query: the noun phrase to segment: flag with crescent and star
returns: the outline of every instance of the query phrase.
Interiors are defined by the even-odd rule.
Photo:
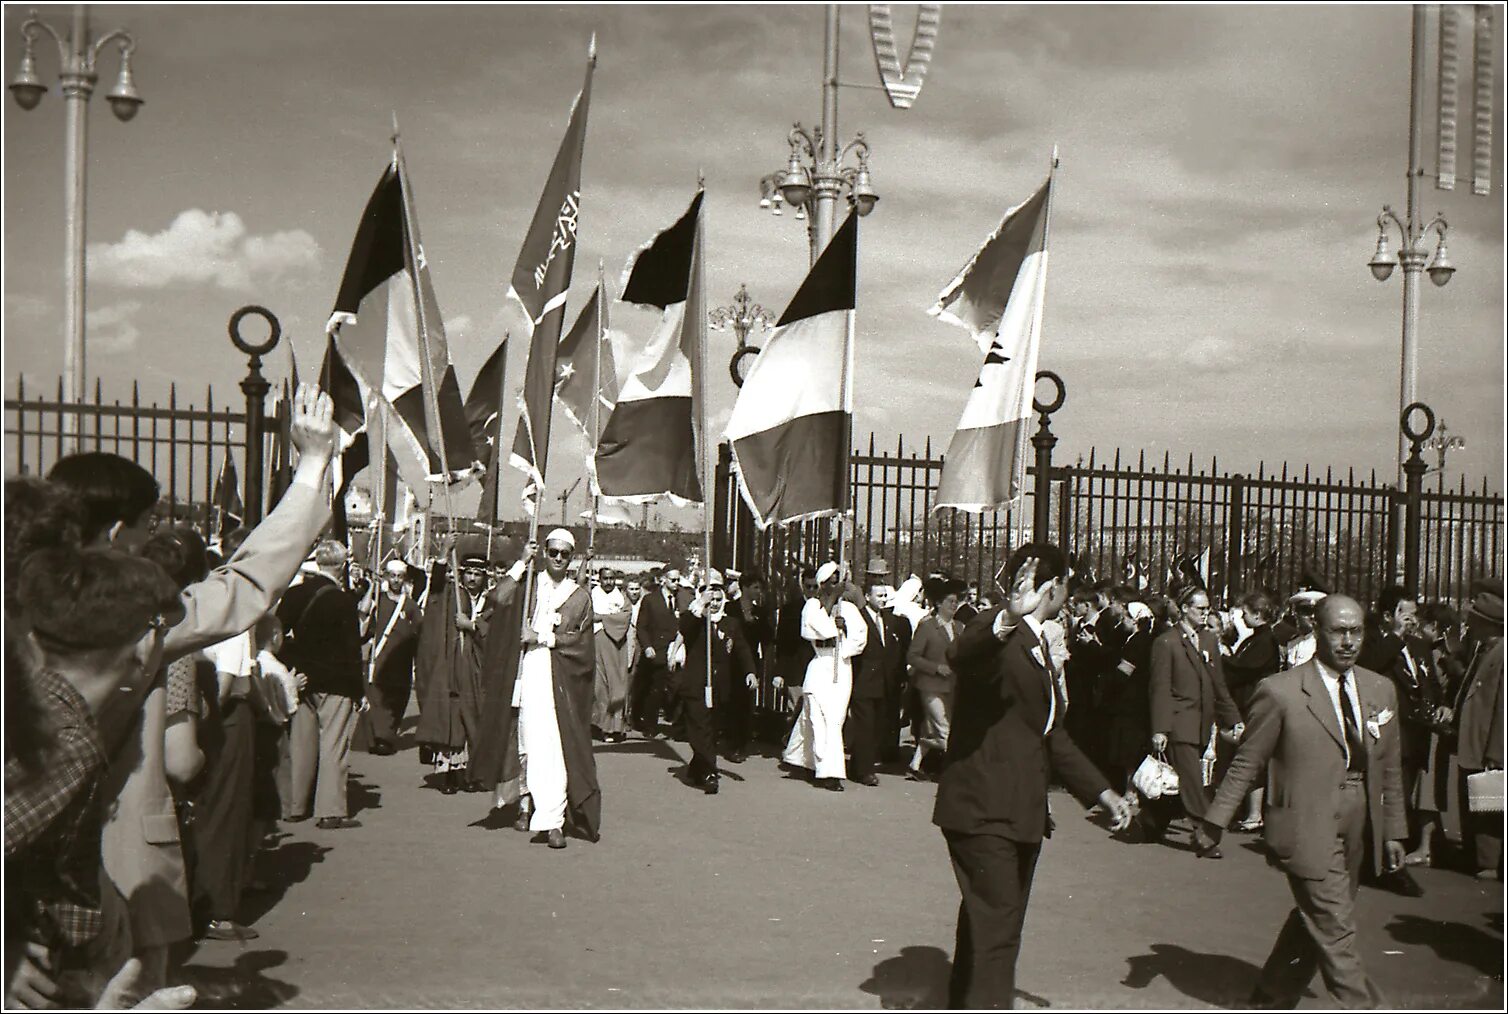
[[[1047,263],[1047,235],[1052,183],[1051,176],[1031,198],[1011,210],[971,260],[942,293],[929,314],[970,331],[985,357],[946,455],[934,510],[946,507],[972,512],[1002,509],[1020,500],[1024,484],[1028,436],[1040,341]]]

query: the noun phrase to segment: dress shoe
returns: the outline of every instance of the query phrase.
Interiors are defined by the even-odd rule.
[[[318,820],[315,825],[320,829],[325,830],[350,829],[362,827],[361,821],[349,817],[326,817]]]
[[[260,935],[256,930],[236,923],[230,920],[211,920],[203,935],[204,939],[210,940],[243,942],[258,939]]]
[[[369,750],[370,754],[378,756],[389,756],[396,753],[396,746],[387,740],[376,740],[372,744]]]
[[[920,771],[914,768],[908,767],[906,770],[905,777],[907,781],[918,782],[924,782],[929,779]]]
[[[711,774],[702,779],[700,785],[705,794],[712,795],[717,794],[719,790],[719,777],[715,774]]]
[[[281,821],[285,823],[297,823],[305,821],[309,819],[309,815],[305,814],[306,815],[298,815],[282,816]]]
[[[1219,848],[1219,843],[1214,841],[1202,841],[1196,837],[1194,843],[1196,856],[1201,859],[1222,859],[1223,855]]]
[[[562,830],[557,828],[535,833],[530,840],[532,844],[546,844],[553,849],[563,849],[568,846]]]
[[[513,825],[516,831],[527,832],[529,828],[532,811],[521,809]]]
[[[455,795],[459,790],[459,786],[452,781],[447,780],[440,786],[440,793],[447,795]]]
[[[735,751],[730,754],[726,755],[726,760],[731,763],[736,764],[741,764],[747,760],[747,754],[742,751]]]
[[[879,781],[877,775],[871,773],[858,778],[853,779],[856,783],[870,787],[878,787]]]
[[[1500,879],[1499,872],[1495,869],[1482,869],[1475,873],[1475,879],[1483,881],[1495,881]]]
[[[818,779],[819,784],[824,788],[830,791],[840,792],[844,791],[844,786],[841,779],[837,778]]]

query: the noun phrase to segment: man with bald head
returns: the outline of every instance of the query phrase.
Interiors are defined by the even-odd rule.
[[[1356,665],[1364,637],[1365,614],[1356,600],[1332,594],[1321,601],[1316,612],[1316,648],[1313,660],[1262,680],[1252,698],[1245,735],[1204,821],[1204,833],[1218,838],[1263,770],[1267,770],[1264,836],[1271,860],[1286,873],[1296,904],[1283,927],[1249,1000],[1253,1007],[1293,1007],[1318,968],[1337,1007],[1386,1007],[1380,992],[1363,967],[1357,941],[1354,903],[1369,833],[1385,873],[1402,867],[1407,826],[1403,803],[1397,696],[1391,680]]]

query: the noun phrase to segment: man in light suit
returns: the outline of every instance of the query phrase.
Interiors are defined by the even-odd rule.
[[[1364,612],[1351,598],[1331,594],[1316,610],[1316,657],[1298,668],[1263,679],[1253,696],[1244,737],[1205,819],[1204,832],[1216,839],[1265,767],[1267,776],[1263,835],[1272,861],[1286,873],[1296,904],[1279,934],[1250,999],[1251,1007],[1293,1007],[1318,968],[1338,1007],[1379,1007],[1387,1005],[1363,966],[1357,942],[1355,903],[1368,832],[1385,871],[1402,866],[1407,825],[1403,799],[1397,694],[1390,679],[1356,666],[1364,637]]]
[[[1008,567],[1015,576],[1004,606],[980,613],[958,637],[949,653],[949,664],[957,672],[953,721],[932,819],[945,836],[962,897],[949,993],[949,1007],[1011,1009],[1015,994],[1015,969],[1030,890],[1043,839],[1052,833],[1047,799],[1049,771],[1057,775],[1086,807],[1098,801],[1111,812],[1116,830],[1129,825],[1130,808],[1075,746],[1062,725],[1066,706],[1049,664],[1040,624],[1060,611],[1067,597],[1070,574],[1063,550],[1045,543],[1029,543],[1015,550]]]

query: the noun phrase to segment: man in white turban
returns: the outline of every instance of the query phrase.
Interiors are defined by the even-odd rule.
[[[843,588],[837,564],[828,562],[817,570],[818,594],[805,602],[801,616],[801,636],[813,644],[814,656],[807,667],[802,689],[801,709],[784,754],[785,763],[813,771],[817,784],[832,791],[842,791],[846,771],[843,731],[852,685],[851,659],[862,653],[867,643],[867,628],[859,608],[842,596]]]

